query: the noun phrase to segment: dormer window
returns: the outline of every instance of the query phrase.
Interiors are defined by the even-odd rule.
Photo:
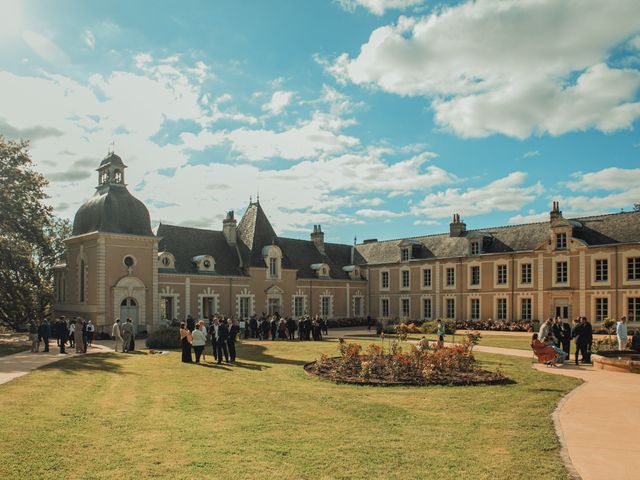
[[[567,234],[563,232],[561,233],[557,233],[556,236],[556,249],[559,250],[563,250],[567,248]]]
[[[100,184],[103,184],[108,183],[109,179],[109,174],[108,170],[103,170],[100,175]]]
[[[268,280],[279,280],[281,277],[281,272],[282,252],[277,245],[271,245],[265,246],[262,250],[262,254],[267,268],[266,272],[266,276]]]
[[[330,275],[330,269],[328,265],[323,263],[319,263],[317,264],[313,264],[310,266],[313,271],[315,271],[317,276],[321,278],[324,277],[329,277]]]
[[[360,270],[358,266],[354,265],[347,265],[342,268],[344,272],[348,273],[350,278],[353,279],[360,279]]]
[[[405,262],[410,260],[411,256],[411,252],[410,248],[406,247],[401,249],[401,261]]]
[[[474,256],[479,255],[480,251],[480,246],[478,241],[472,241],[470,245],[470,252],[472,256]]]
[[[200,272],[215,272],[215,262],[212,256],[208,255],[200,255],[192,258],[192,262],[193,261],[199,273]]]
[[[175,267],[175,259],[171,253],[167,252],[160,252],[158,254],[159,268],[168,269],[174,269]]]
[[[270,278],[277,278],[278,276],[277,259],[275,258],[270,258],[269,261],[269,274]]]

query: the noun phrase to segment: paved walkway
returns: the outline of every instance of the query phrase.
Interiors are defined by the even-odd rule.
[[[67,347],[68,354],[59,354],[59,349],[53,341],[48,353],[41,352],[35,353],[28,351],[18,353],[11,355],[0,357],[0,385],[27,374],[36,369],[48,364],[67,358],[76,356],[81,354],[75,354],[75,348],[71,348]],[[105,345],[95,344],[89,348],[88,353],[98,353],[111,351],[113,350]]]

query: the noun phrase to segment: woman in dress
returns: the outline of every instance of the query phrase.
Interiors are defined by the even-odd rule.
[[[618,350],[622,351],[626,349],[628,338],[627,319],[623,316],[616,324],[616,332],[618,343]]]
[[[554,348],[546,344],[538,339],[538,333],[534,333],[532,336],[531,346],[539,362],[551,366],[555,366],[557,361],[558,355]]]
[[[191,349],[192,339],[191,333],[186,328],[186,324],[183,322],[181,322],[180,327],[180,334],[182,350],[182,363],[192,363]]]
[[[195,363],[200,363],[200,359],[206,345],[206,334],[204,330],[204,322],[200,321],[196,326],[192,333],[192,341],[193,349],[195,353]]]

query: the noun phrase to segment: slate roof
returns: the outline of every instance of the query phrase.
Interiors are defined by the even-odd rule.
[[[416,250],[415,258],[425,259],[455,257],[468,255],[469,241],[467,237],[476,235],[483,237],[483,253],[496,253],[526,251],[531,251],[539,247],[550,235],[550,222],[541,222],[521,225],[494,227],[476,230],[469,230],[461,237],[451,237],[448,233],[359,244],[355,247],[360,256],[355,263],[362,264],[396,263],[400,261],[400,244],[406,240],[417,240],[421,245]],[[620,243],[640,242],[640,212],[624,212],[618,213],[570,219],[574,224],[573,236],[592,246]]]
[[[215,261],[215,273],[223,275],[245,275],[239,267],[240,263],[237,250],[229,245],[222,231],[217,231],[161,224],[157,228],[157,236],[161,238],[158,249],[159,252],[166,251],[170,252],[175,258],[175,271],[179,273],[198,273],[197,269],[193,263],[192,258],[198,255],[211,255]]]
[[[283,267],[288,268],[294,268],[298,270],[298,278],[318,278],[312,269],[310,265],[324,263],[330,266],[330,277],[338,279],[348,279],[350,275],[341,268],[351,264],[351,246],[332,243],[325,243],[325,255],[321,254],[313,241],[279,237],[276,242],[283,252],[283,256],[287,257],[283,259]]]
[[[258,202],[248,204],[249,205],[237,227],[237,233],[239,246],[243,259],[244,264],[248,266],[265,266],[264,260],[262,254],[262,247],[273,244],[277,236],[266,215]]]

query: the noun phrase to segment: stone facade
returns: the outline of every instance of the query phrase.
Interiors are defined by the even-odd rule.
[[[126,190],[123,161],[112,153],[100,163],[97,193],[76,213],[73,236],[66,240],[66,262],[57,266],[55,282],[56,314],[89,318],[102,330],[107,332],[116,317],[131,317],[139,331],[152,330],[168,319],[203,318],[216,313],[246,317],[264,312],[298,317],[306,313],[332,318],[366,317],[410,320],[444,318],[463,320],[537,320],[557,315],[569,318],[583,314],[593,321],[625,315],[633,322],[640,320],[640,211],[566,220],[555,201],[548,222],[469,231],[456,213],[447,234],[384,241],[370,240],[353,246],[326,242],[320,225],[315,225],[308,241],[281,237],[275,233],[259,202],[251,201],[239,223],[229,211],[220,231],[161,225],[152,232],[147,208]]]

